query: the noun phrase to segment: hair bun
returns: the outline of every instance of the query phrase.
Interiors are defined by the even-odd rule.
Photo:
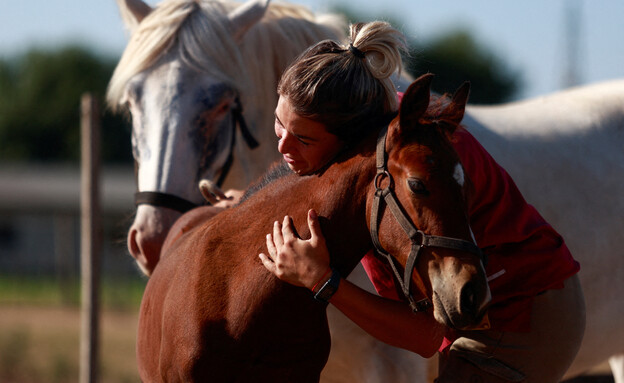
[[[377,21],[367,23],[358,23],[350,25],[350,30],[351,46],[357,47],[357,49],[365,54],[366,64],[372,75],[379,79],[385,79],[389,77],[394,73],[402,70],[402,63],[401,52],[407,50],[407,45],[404,36],[387,22]]]

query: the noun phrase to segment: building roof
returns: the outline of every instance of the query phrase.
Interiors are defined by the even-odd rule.
[[[78,213],[80,209],[80,169],[78,165],[40,164],[9,164],[1,163],[0,168],[0,212],[57,212]],[[136,189],[133,169],[129,167],[107,167],[102,170],[100,181],[101,190],[100,194],[101,208],[103,214],[129,213],[134,210],[133,196]]]

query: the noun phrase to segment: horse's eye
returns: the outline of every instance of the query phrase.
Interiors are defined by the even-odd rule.
[[[413,193],[416,194],[420,195],[427,196],[429,195],[429,191],[427,189],[425,185],[420,179],[416,178],[408,178],[406,181],[408,186]]]

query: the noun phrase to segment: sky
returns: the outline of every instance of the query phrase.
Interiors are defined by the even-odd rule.
[[[388,16],[403,23],[399,27],[412,39],[425,43],[441,33],[458,28],[469,29],[478,41],[504,61],[512,69],[522,73],[523,91],[516,97],[522,99],[554,92],[564,87],[563,74],[570,68],[574,68],[578,83],[585,84],[624,77],[624,0],[389,0],[289,0],[307,6],[315,11],[326,11],[334,6],[345,6],[377,18]],[[115,0],[22,0],[18,1],[0,0],[4,4],[0,13],[0,58],[8,58],[34,47],[53,47],[71,43],[78,43],[91,47],[98,52],[115,57],[120,56],[127,42],[127,36],[120,18]],[[578,9],[579,18],[571,33],[566,33],[566,14],[571,9]],[[573,40],[578,48],[572,50],[566,49]],[[147,0],[148,4],[155,5],[159,1]],[[574,35],[578,38],[567,38]]]

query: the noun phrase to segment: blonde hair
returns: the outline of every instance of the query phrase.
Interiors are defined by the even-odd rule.
[[[285,71],[278,86],[279,95],[288,98],[296,113],[324,124],[328,131],[347,143],[355,141],[368,131],[388,122],[396,113],[398,106],[398,97],[391,77],[402,70],[402,52],[408,51],[404,36],[386,22],[376,21],[368,23],[358,23],[350,26],[350,41],[346,46],[331,40],[322,41],[307,50]]]

